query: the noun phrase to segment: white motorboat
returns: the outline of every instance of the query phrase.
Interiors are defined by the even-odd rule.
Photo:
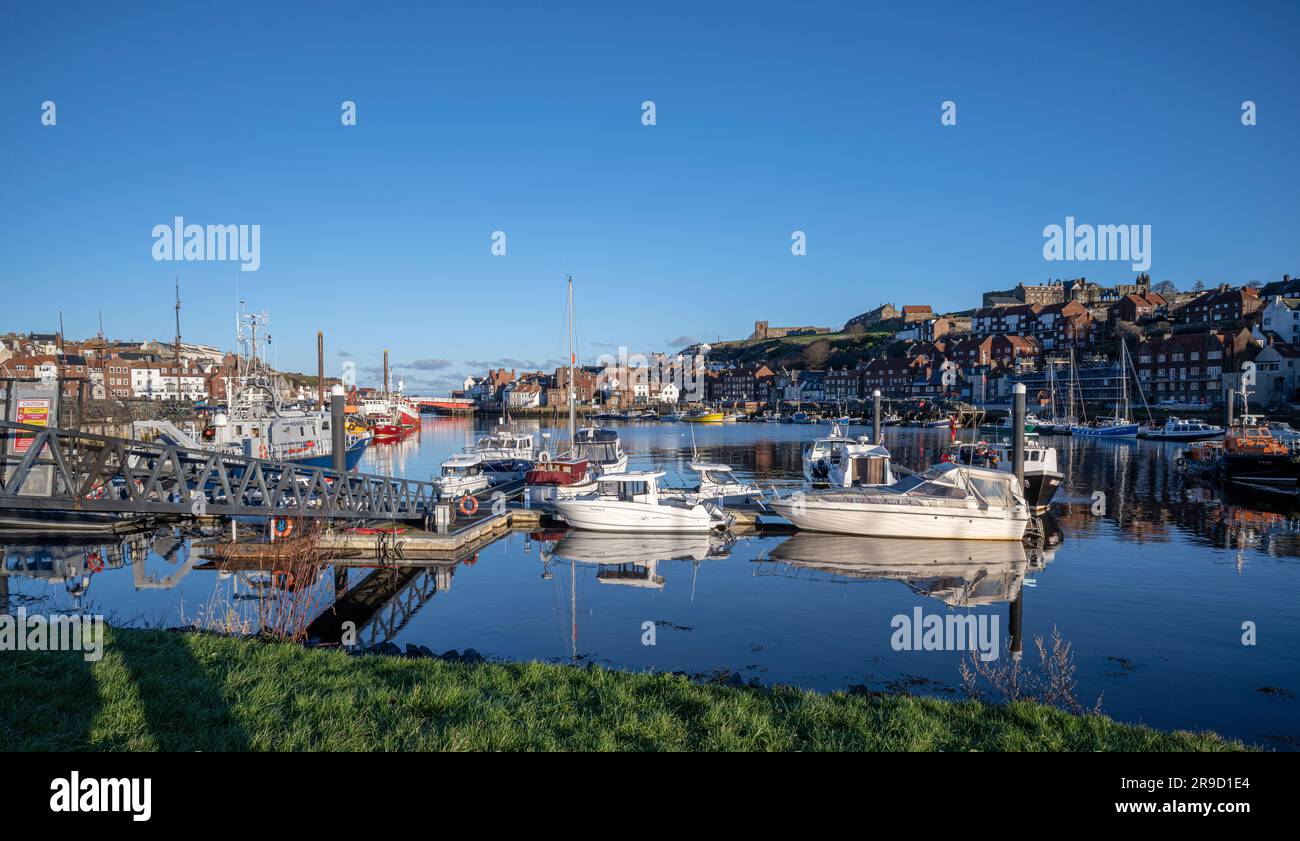
[[[1035,441],[1026,440],[1023,458],[1024,495],[1029,505],[1038,513],[1049,510],[1052,500],[1063,481],[1064,477],[1057,467],[1057,450],[1053,447],[1045,447]],[[965,465],[985,467],[1014,475],[1014,465],[1012,444],[1006,441],[995,443],[980,442],[976,443],[954,444],[950,449],[948,456],[949,460]]]
[[[488,476],[484,471],[484,461],[482,456],[477,452],[456,453],[441,463],[441,475],[436,479],[441,494],[454,497],[477,493],[488,488],[491,484]]]
[[[743,482],[735,476],[730,465],[699,461],[692,461],[689,466],[699,477],[699,485],[684,489],[665,489],[661,495],[679,497],[692,497],[698,500],[716,502],[725,506],[743,504],[761,495],[762,490],[756,485]]]
[[[1014,475],[999,471],[958,465],[947,461],[905,478],[890,486],[878,488],[836,488],[799,493],[770,503],[774,510],[800,529],[861,536],[991,540],[1018,540],[1023,537],[1031,513]]]
[[[556,514],[572,527],[585,530],[613,532],[685,532],[703,533],[728,526],[731,518],[713,504],[707,504],[694,499],[660,495],[659,480],[665,475],[660,471],[605,474],[598,478],[595,492],[569,499],[557,498],[553,504]]]
[[[1185,420],[1170,416],[1162,427],[1146,428],[1138,431],[1138,437],[1150,440],[1171,441],[1194,441],[1209,440],[1223,437],[1225,433],[1224,428],[1199,420]]]
[[[597,427],[586,427],[577,430],[573,439],[573,457],[580,459],[585,459],[601,473],[617,473],[626,469],[629,458],[621,446],[621,442],[616,431]]]
[[[811,484],[827,484],[832,468],[839,460],[841,444],[856,443],[857,439],[846,434],[839,424],[833,424],[830,435],[816,440],[804,448],[802,455],[803,469],[805,480]]]
[[[842,442],[831,461],[827,482],[830,486],[843,488],[858,487],[884,487],[894,484],[898,477],[893,470],[890,453],[883,445],[871,444],[865,435],[856,441]]]
[[[474,446],[465,451],[480,454],[483,460],[483,471],[495,482],[508,481],[521,478],[530,470],[537,456],[536,441],[532,434],[508,425],[502,424],[494,431],[477,440]]]

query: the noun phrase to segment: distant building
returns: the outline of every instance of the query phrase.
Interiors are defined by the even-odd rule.
[[[1205,292],[1179,309],[1175,318],[1181,324],[1200,324],[1219,325],[1241,320],[1258,310],[1263,304],[1257,291],[1246,287],[1234,288],[1222,283],[1217,289]]]
[[[754,330],[748,341],[757,341],[792,336],[816,334],[825,334],[833,332],[829,327],[802,326],[796,327],[772,327],[765,321],[755,321]]]
[[[883,304],[872,310],[854,317],[847,322],[844,327],[846,331],[855,326],[860,326],[864,328],[878,326],[884,322],[897,319],[902,315],[893,304]]]

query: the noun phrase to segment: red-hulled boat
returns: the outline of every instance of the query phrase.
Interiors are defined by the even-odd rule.
[[[565,457],[539,461],[525,475],[525,484],[531,501],[535,504],[549,504],[562,493],[561,489],[592,482],[590,463],[587,459]]]

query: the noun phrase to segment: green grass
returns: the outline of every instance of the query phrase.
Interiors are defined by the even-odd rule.
[[[364,656],[193,633],[111,630],[102,661],[87,663],[76,653],[0,653],[0,749],[11,750],[809,750],[1143,750],[1231,750],[1243,747],[1213,734],[1169,733],[1116,723],[1102,716],[1076,716],[1027,702],[1002,706],[895,696],[825,695],[787,688],[759,689],[700,684],[679,677],[535,663],[462,665],[424,659]]]

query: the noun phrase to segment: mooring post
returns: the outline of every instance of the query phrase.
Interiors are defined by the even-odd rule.
[[[1013,661],[1019,662],[1022,657],[1023,635],[1023,601],[1024,585],[1022,580],[1020,588],[1009,606],[1009,650]]]
[[[345,396],[343,386],[337,383],[331,390],[331,421],[332,443],[332,457],[333,469],[337,472],[342,473],[346,472],[346,435]]]
[[[873,443],[878,444],[882,443],[881,432],[881,392],[878,388],[873,391],[873,412],[872,435]]]
[[[1025,410],[1025,399],[1026,389],[1024,383],[1016,383],[1013,390],[1014,397],[1013,406],[1013,468],[1016,477],[1023,494],[1024,482]]]
[[[1234,391],[1230,386],[1225,389],[1225,412],[1226,420],[1225,429],[1232,427],[1234,420]]]

